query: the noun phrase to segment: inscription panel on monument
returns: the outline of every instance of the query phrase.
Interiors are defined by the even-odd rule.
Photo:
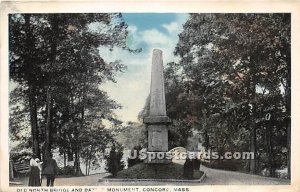
[[[152,144],[153,150],[157,151],[161,151],[162,149],[163,142],[162,133],[157,131],[153,131],[155,132],[152,132]]]

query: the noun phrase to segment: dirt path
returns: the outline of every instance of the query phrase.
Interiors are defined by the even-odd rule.
[[[215,169],[211,169],[204,166],[201,166],[200,170],[205,172],[207,177],[203,180],[202,184],[213,185],[242,185],[250,185],[254,184],[259,185],[282,185],[289,184],[289,181],[281,179],[266,177],[248,174],[237,172],[231,171],[227,171]]]
[[[79,177],[61,178],[55,178],[55,186],[115,186],[128,185],[132,186],[143,185],[149,186],[150,185],[183,185],[187,186],[208,185],[249,185],[253,184],[260,185],[282,185],[289,184],[289,181],[280,179],[265,177],[254,175],[237,172],[231,171],[227,171],[215,169],[208,168],[204,166],[201,166],[200,170],[206,172],[206,178],[201,183],[197,183],[179,182],[180,183],[168,182],[142,182],[99,182],[99,179],[109,175],[107,173],[99,174],[88,176]],[[21,181],[25,186],[28,182],[28,178]],[[42,186],[46,186],[46,180],[44,177],[43,181]]]

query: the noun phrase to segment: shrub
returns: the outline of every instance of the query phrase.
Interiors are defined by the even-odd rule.
[[[184,164],[183,171],[183,178],[186,179],[193,179],[194,170],[192,161],[191,160],[187,158]]]
[[[193,159],[192,161],[194,170],[200,170],[200,163],[201,163],[199,159]]]
[[[128,158],[128,167],[131,167],[135,165],[143,162],[144,161],[138,158],[140,150],[142,149],[141,146],[135,146],[131,152],[131,157],[132,157],[134,153],[134,149],[135,151],[136,149],[137,157],[133,159],[132,158]]]
[[[58,173],[58,175],[68,175],[73,176],[75,174],[74,171],[74,166],[64,166],[66,167],[59,168]]]
[[[116,177],[118,172],[124,169],[124,164],[121,160],[123,155],[123,148],[120,146],[119,145],[117,150],[115,145],[113,145],[108,155],[105,156],[106,160],[106,168],[105,168],[108,172],[112,174],[113,177]]]
[[[241,163],[242,162],[237,160],[231,159],[227,160],[211,160],[210,165],[209,167],[219,169],[234,171],[240,171],[242,166]]]

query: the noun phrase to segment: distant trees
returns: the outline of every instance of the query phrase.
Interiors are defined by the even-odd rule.
[[[249,151],[254,152],[255,158],[249,162],[244,162],[241,169],[248,169],[252,173],[257,173],[266,167],[270,171],[271,176],[275,176],[275,169],[288,166],[289,158],[288,152],[290,148],[289,144],[290,116],[290,14],[190,14],[189,20],[185,23],[183,32],[179,36],[179,41],[174,53],[182,59],[177,63],[170,63],[166,70],[166,81],[168,114],[174,118],[183,121],[202,132],[205,141],[204,145],[209,149],[216,150],[221,154],[228,150],[239,151]]]
[[[143,123],[139,122],[127,122],[127,124],[116,128],[113,131],[113,133],[115,141],[123,146],[125,150],[130,151],[130,156],[133,157],[136,155],[136,158],[130,158],[127,159],[128,167],[130,167],[139,163],[143,162],[143,160],[139,159],[139,153],[142,149],[147,147],[147,134],[146,127]]]
[[[10,99],[11,105],[10,127],[12,140],[18,138],[22,129],[30,128],[31,132],[29,137],[24,138],[25,145],[32,147],[33,152],[40,157],[47,158],[52,148],[59,148],[60,152],[70,159],[74,159],[74,167],[76,175],[81,173],[79,157],[82,156],[87,159],[88,165],[95,151],[104,150],[104,146],[113,139],[101,121],[105,119],[113,123],[118,121],[111,110],[121,107],[103,91],[98,86],[107,81],[115,81],[114,77],[118,72],[122,72],[126,67],[118,61],[106,63],[97,50],[100,45],[113,49],[113,47],[118,46],[130,50],[126,47],[127,27],[121,14],[115,13],[79,14],[10,14],[9,19],[9,38],[10,74],[11,82],[17,86],[11,93]],[[88,137],[91,143],[86,143]]]
[[[132,149],[136,147],[141,148],[146,147],[147,139],[147,133],[145,125],[139,122],[127,122],[127,124],[116,128],[113,131],[114,137],[117,142],[121,144],[126,148],[128,149]]]

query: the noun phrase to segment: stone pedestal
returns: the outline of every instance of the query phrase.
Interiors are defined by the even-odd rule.
[[[148,152],[153,152],[161,155],[163,151],[164,152],[168,152],[168,125],[170,122],[169,116],[168,118],[166,114],[165,93],[164,86],[163,65],[162,52],[163,51],[156,49],[153,50],[152,63],[151,81],[150,100],[150,107],[149,116],[144,118],[144,122],[147,126],[148,134]],[[146,160],[147,163],[168,163],[172,160],[162,159],[157,159],[157,158],[150,161]]]
[[[144,123],[147,125],[148,137],[148,151],[153,152],[167,152],[168,150],[168,124],[170,123],[170,119],[166,116],[149,116],[144,119]]]
[[[148,150],[146,151],[150,152],[155,155],[156,158],[151,160],[147,159],[144,161],[147,163],[170,163],[172,159],[165,159],[167,158],[160,159],[156,157],[160,157],[163,154],[164,157],[168,157],[167,156],[166,152],[168,152],[168,125],[166,124],[170,123],[170,121],[168,117],[164,116],[163,118],[158,118],[161,119],[165,119],[165,122],[158,122],[158,119],[149,117],[144,119],[144,121],[147,125],[148,139]]]

